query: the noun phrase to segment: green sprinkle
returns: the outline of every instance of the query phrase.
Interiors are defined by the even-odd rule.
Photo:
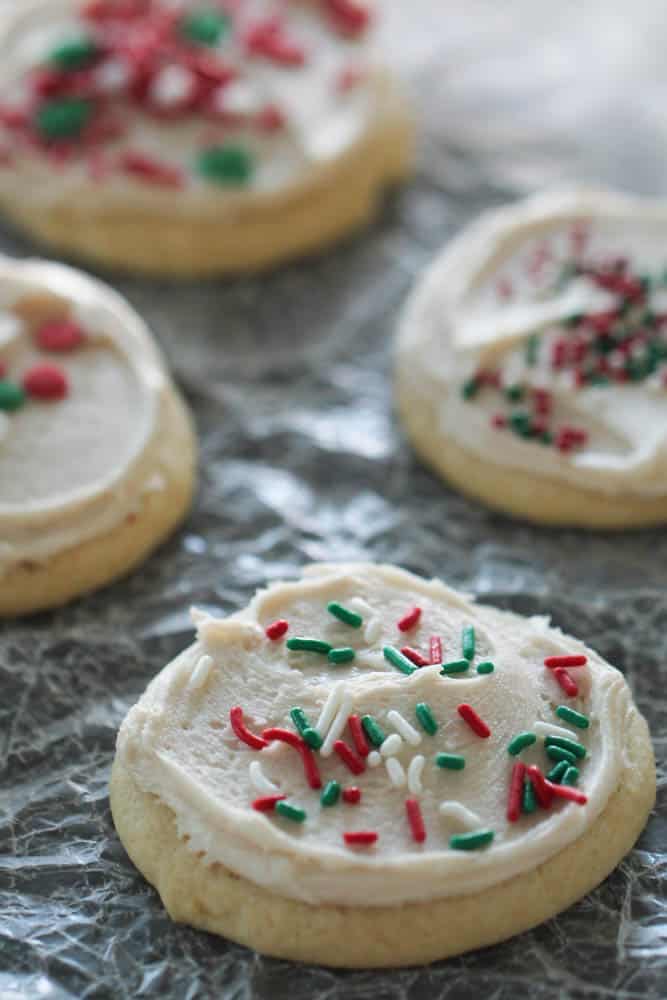
[[[230,23],[229,18],[220,12],[213,10],[203,10],[189,14],[181,23],[181,32],[188,39],[193,42],[209,46],[216,46],[223,35],[228,31]]]
[[[547,736],[545,739],[545,744],[547,747],[552,746],[561,748],[566,750],[578,757],[582,759],[586,756],[586,748],[581,744],[573,740],[561,737],[553,736]]]
[[[524,813],[529,814],[534,813],[537,808],[537,804],[533,784],[529,779],[525,779],[524,783],[522,807]]]
[[[464,658],[470,661],[474,659],[475,653],[475,630],[473,626],[465,626],[462,632],[462,653]]]
[[[314,749],[320,749],[323,742],[322,738],[318,732],[310,724],[305,714],[302,709],[297,706],[290,710],[290,715],[299,733],[306,743]]]
[[[50,100],[43,103],[37,113],[36,123],[39,130],[44,136],[50,139],[72,138],[79,135],[92,116],[93,106],[91,102],[77,98],[63,98]]]
[[[323,740],[320,734],[315,728],[308,726],[301,734],[304,740],[312,749],[319,750],[323,744]]]
[[[509,416],[509,423],[512,429],[519,435],[523,437],[530,437],[533,432],[533,425],[532,420],[529,414],[522,411],[516,411]]]
[[[480,388],[480,380],[474,376],[464,382],[461,388],[461,394],[464,400],[468,400],[472,399],[476,395]]]
[[[334,780],[330,780],[325,786],[321,794],[320,802],[322,806],[327,807],[336,805],[340,797],[341,787],[338,782]]]
[[[525,360],[527,365],[533,367],[537,362],[539,343],[539,337],[535,334],[531,334],[526,341],[525,354]]]
[[[437,732],[438,724],[430,708],[427,703],[417,703],[415,713],[418,721],[427,734],[433,735]]]
[[[519,384],[514,384],[507,387],[504,391],[507,399],[512,402],[519,402],[524,398],[525,392],[524,387]]]
[[[547,774],[547,779],[555,783],[561,783],[563,778],[570,766],[568,762],[564,760],[562,760],[553,767]]]
[[[465,766],[465,759],[462,755],[443,752],[436,754],[435,761],[436,765],[442,769],[457,770],[463,770]]]
[[[276,803],[275,808],[275,812],[286,818],[298,823],[304,822],[306,818],[306,813],[303,809],[292,805],[282,800]]]
[[[585,715],[576,711],[565,705],[561,705],[556,708],[555,714],[560,718],[582,729],[588,728],[590,723],[589,718]]]
[[[253,170],[253,163],[250,154],[242,147],[230,144],[206,148],[200,153],[197,163],[197,169],[200,175],[209,181],[225,186],[242,185],[248,182]]]
[[[577,313],[574,313],[564,319],[563,322],[566,327],[574,327],[580,324],[585,317],[585,315],[582,311]]]
[[[526,748],[536,742],[537,738],[535,734],[530,732],[524,732],[515,736],[508,745],[508,754],[515,756],[522,752]]]
[[[4,380],[0,380],[0,410],[9,411],[13,411],[18,409],[26,402],[26,394],[21,386],[15,383]]]
[[[464,672],[470,668],[470,662],[466,659],[457,660],[442,664],[441,671],[440,670],[441,675],[446,675],[460,673]]]
[[[67,41],[53,49],[50,54],[49,61],[60,68],[66,70],[74,70],[83,69],[93,61],[98,54],[99,50],[95,42],[91,38],[82,37]]]
[[[338,664],[348,662],[355,658],[355,650],[350,647],[342,647],[331,649],[328,654],[328,659],[332,662]]]
[[[361,720],[363,728],[369,740],[375,748],[379,748],[387,736],[382,729],[371,715],[364,715]]]
[[[548,431],[544,431],[541,435],[540,433],[538,440],[543,444],[548,445],[552,445],[554,439],[552,433]]]
[[[416,668],[407,657],[402,654],[399,650],[392,646],[385,646],[383,652],[385,659],[393,666],[404,674],[409,675],[415,672]]]
[[[577,759],[575,755],[569,751],[565,750],[564,748],[553,746],[548,746],[544,748],[548,757],[553,760],[559,762],[565,761],[569,764],[575,764]]]
[[[479,663],[476,669],[476,673],[484,675],[493,673],[495,669],[493,662],[489,661],[484,661]]]
[[[463,834],[454,835],[450,837],[449,844],[450,849],[467,851],[474,850],[484,847],[491,843],[494,837],[494,831],[490,830],[481,830],[479,831]]]
[[[332,648],[330,644],[324,641],[312,638],[300,637],[292,637],[286,641],[287,648],[292,651],[305,651],[314,652],[325,655],[328,655]]]
[[[566,771],[562,779],[562,784],[569,785],[576,785],[578,781],[580,772],[577,767],[573,766],[569,766]]]
[[[357,629],[361,627],[363,623],[363,619],[361,615],[345,607],[336,601],[328,603],[327,608],[328,612],[345,624]]]

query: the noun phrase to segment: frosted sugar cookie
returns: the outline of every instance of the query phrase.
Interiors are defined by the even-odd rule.
[[[666,205],[608,192],[581,189],[538,196],[482,216],[447,247],[417,288],[407,306],[397,344],[396,373],[399,411],[417,451],[443,476],[464,491],[497,508],[537,521],[603,528],[650,524],[667,520],[667,293],[665,240],[667,213]]]
[[[402,98],[371,50],[371,9],[361,0],[24,0],[0,34],[0,204],[7,215],[48,245],[107,265],[156,274],[204,275],[260,268],[325,245],[371,218],[385,188],[407,175],[412,135]]]
[[[312,565],[298,582],[277,584],[257,594],[246,610],[222,620],[195,611],[197,641],[155,678],[121,726],[111,782],[111,803],[117,830],[133,861],[159,892],[171,916],[273,955],[338,966],[395,966],[430,961],[507,938],[552,916],[601,882],[630,848],[643,827],[655,796],[655,772],[649,734],[621,674],[580,642],[549,626],[547,618],[526,618],[478,605],[437,581],[427,582],[391,566]]]
[[[70,268],[42,261],[17,261],[0,257],[0,615],[15,615],[53,606],[106,583],[130,569],[168,535],[184,515],[191,499],[195,448],[189,417],[143,322],[120,296],[104,285]]]

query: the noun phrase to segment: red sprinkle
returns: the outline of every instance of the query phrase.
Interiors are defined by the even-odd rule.
[[[281,20],[274,17],[261,22],[256,25],[249,30],[246,37],[246,47],[249,54],[267,59],[280,65],[289,66],[302,66],[306,59],[304,50],[299,46],[293,43],[284,35]]]
[[[514,764],[511,776],[508,802],[507,813],[507,818],[509,822],[517,822],[521,816],[522,808],[523,789],[526,767],[524,763],[520,761]]]
[[[543,664],[549,669],[580,667],[586,665],[587,661],[587,656],[575,654],[573,655],[557,655],[546,657]]]
[[[399,620],[397,624],[400,631],[406,632],[414,628],[418,623],[422,613],[422,609],[416,605],[412,610]]]
[[[348,719],[348,725],[356,750],[360,757],[364,758],[368,756],[370,752],[370,747],[367,740],[359,715],[355,714],[351,714]]]
[[[418,843],[423,843],[426,839],[426,832],[420,805],[417,799],[410,798],[405,801],[406,812],[414,840]]]
[[[1,361],[0,362],[0,378],[4,378],[7,372],[7,367],[5,363]]]
[[[334,742],[333,747],[334,750],[352,773],[357,775],[362,773],[367,769],[362,759],[356,756],[349,746],[344,741],[339,739]]]
[[[554,669],[554,676],[562,689],[569,697],[576,697],[578,693],[578,685],[568,672],[568,671],[562,668]]]
[[[56,353],[63,353],[73,351],[81,346],[86,340],[84,332],[78,324],[71,320],[65,319],[49,320],[42,324],[36,332],[35,337],[37,344],[41,350]]]
[[[350,846],[367,846],[376,843],[378,839],[378,834],[374,831],[356,831],[352,832],[345,832],[343,835],[344,842]]]
[[[544,778],[545,784],[554,796],[575,802],[581,805],[586,804],[588,800],[586,795],[575,788],[570,786],[555,784]]]
[[[295,733],[278,727],[271,727],[263,731],[262,737],[267,741],[279,740],[288,744],[298,751],[301,755],[307,782],[311,788],[318,789],[322,787],[321,779],[314,754],[304,740]]]
[[[505,416],[501,414],[494,414],[491,419],[491,423],[494,428],[499,429],[504,429],[507,425],[507,420]]]
[[[42,363],[33,366],[26,372],[22,380],[24,388],[28,395],[34,398],[46,401],[60,400],[66,397],[69,391],[69,384],[66,374],[57,366],[46,363]]]
[[[401,647],[401,653],[417,666],[422,667],[430,665],[430,660],[422,655],[418,650],[408,646]]]
[[[288,620],[280,619],[275,621],[266,627],[265,632],[266,636],[271,640],[276,640],[281,638],[288,631],[289,625]]]
[[[272,133],[280,131],[285,127],[287,120],[283,111],[277,106],[273,104],[268,104],[260,110],[255,117],[255,122],[258,128],[263,132],[268,133]]]
[[[461,717],[480,738],[487,738],[491,735],[491,731],[488,726],[474,710],[469,704],[463,703],[458,706],[457,711]]]
[[[269,795],[258,798],[252,802],[252,808],[258,811],[263,812],[272,811],[278,801],[284,800],[287,796],[278,794],[276,795]]]
[[[138,152],[128,151],[120,158],[120,168],[127,173],[139,179],[158,186],[174,188],[182,188],[184,184],[184,177],[181,170],[156,160]]]
[[[239,706],[235,706],[230,711],[230,722],[233,730],[237,737],[253,749],[260,750],[269,745],[265,738],[255,735],[248,730],[243,721],[243,709]]]
[[[348,804],[358,804],[361,799],[361,790],[356,786],[352,786],[347,788],[343,789],[342,796],[344,802]]]
[[[430,664],[433,665],[442,663],[442,643],[440,637],[432,636],[430,640]]]
[[[542,808],[547,809],[551,806],[554,793],[549,786],[549,784],[540,770],[537,766],[531,765],[526,768],[526,773],[531,781],[539,804]]]
[[[324,6],[337,29],[347,35],[358,35],[366,30],[370,22],[370,12],[366,6],[353,0],[324,0]]]

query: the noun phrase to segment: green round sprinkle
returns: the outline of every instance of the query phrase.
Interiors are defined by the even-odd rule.
[[[241,147],[230,144],[221,146],[209,147],[200,153],[197,163],[197,169],[200,175],[211,182],[223,185],[241,185],[247,183],[252,173],[253,165],[250,154]]]
[[[392,646],[386,646],[383,650],[384,657],[389,663],[404,674],[409,675],[415,672],[416,668],[407,657],[402,654],[399,650]]]
[[[49,61],[60,68],[66,70],[74,70],[83,69],[93,61],[98,54],[99,50],[96,44],[91,38],[81,37],[64,42],[51,51]]]
[[[304,822],[306,818],[306,813],[303,809],[292,805],[282,800],[276,803],[275,808],[275,812],[286,818],[298,823]]]
[[[533,784],[529,779],[525,779],[524,784],[522,806],[523,813],[530,814],[536,811],[537,807],[537,801],[535,795]]]
[[[475,655],[475,631],[473,626],[465,626],[462,632],[462,653],[464,658],[471,661]]]
[[[582,729],[588,728],[590,723],[589,718],[585,715],[576,711],[565,705],[561,705],[556,708],[555,714],[562,719]]]
[[[525,392],[524,387],[518,384],[508,386],[505,390],[505,395],[508,400],[512,402],[519,402],[524,398]]]
[[[586,756],[586,748],[581,744],[575,741],[563,737],[551,736],[545,737],[545,744],[548,748],[550,746],[559,747],[568,751],[578,757],[582,759]]]
[[[548,757],[553,760],[559,762],[565,761],[569,764],[575,764],[577,759],[575,755],[569,751],[562,748],[563,747],[550,746],[545,747],[545,751]]]
[[[417,719],[427,734],[433,735],[437,732],[438,724],[430,708],[427,703],[417,703],[415,711]]]
[[[443,675],[455,674],[464,672],[470,668],[470,662],[466,659],[457,660],[442,664],[440,673]]]
[[[573,327],[579,325],[585,317],[585,315],[582,311],[577,313],[574,313],[569,316],[565,318],[563,322],[566,327]]]
[[[342,622],[354,628],[359,628],[363,625],[363,620],[362,616],[337,602],[333,601],[327,605],[328,612]]]
[[[361,720],[363,728],[369,740],[375,748],[379,748],[387,736],[371,715],[364,715]]]
[[[209,46],[215,46],[229,29],[230,23],[229,18],[219,11],[206,9],[186,15],[181,24],[182,34],[190,41]]]
[[[325,786],[321,794],[320,802],[322,806],[327,807],[334,806],[339,800],[341,792],[341,786],[336,780],[330,780]]]
[[[465,766],[465,759],[462,755],[443,752],[441,752],[437,754],[436,753],[435,762],[438,767],[451,770],[463,770]]]
[[[530,732],[524,732],[515,736],[508,745],[508,754],[515,756],[522,752],[526,748],[536,742],[537,738],[535,734]]]
[[[494,673],[495,668],[494,664],[490,661],[486,661],[479,663],[476,669],[476,673],[484,675]]]
[[[569,766],[562,779],[562,784],[569,785],[576,785],[578,781],[580,773],[577,767],[573,766]]]
[[[473,376],[464,382],[461,388],[461,394],[464,400],[471,400],[477,393],[480,387],[480,382],[478,378]]]
[[[454,835],[450,837],[449,844],[450,849],[467,851],[474,850],[484,847],[491,843],[494,837],[494,831],[490,830],[481,830],[479,831],[463,834]]]
[[[328,655],[328,659],[332,662],[337,664],[352,661],[355,657],[355,650],[350,647],[342,647],[331,649]]]
[[[36,123],[39,130],[45,137],[52,139],[71,138],[79,135],[92,116],[93,106],[90,101],[77,98],[62,98],[47,101],[42,104],[37,113]]]
[[[286,647],[292,651],[306,651],[319,653],[324,655],[328,655],[332,648],[330,644],[324,641],[316,639],[303,637],[292,637],[286,641]]]
[[[562,760],[555,765],[547,774],[547,779],[555,783],[561,783],[564,776],[570,766],[566,760]]]
[[[7,380],[0,380],[0,410],[9,411],[14,411],[20,408],[26,402],[26,393],[20,385]]]

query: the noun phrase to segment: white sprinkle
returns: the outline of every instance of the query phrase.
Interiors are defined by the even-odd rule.
[[[260,101],[257,89],[246,81],[236,80],[219,88],[214,92],[213,99],[214,109],[220,112],[226,112],[236,115],[249,115],[259,110]]]
[[[189,98],[193,90],[194,80],[191,72],[182,66],[171,64],[163,67],[154,78],[150,90],[150,97],[155,104],[167,108],[178,105]]]
[[[564,728],[557,725],[541,721],[536,721],[531,729],[536,735],[541,737],[552,736],[557,736],[572,739],[576,735],[570,730]]]
[[[366,759],[367,763],[370,768],[375,768],[379,766],[382,762],[382,758],[380,754],[376,751],[371,751]]]
[[[322,738],[324,738],[330,726],[337,711],[344,692],[344,682],[341,681],[334,685],[329,694],[318,719],[315,728]]]
[[[380,747],[380,752],[383,757],[388,757],[399,753],[403,745],[403,741],[398,734],[392,734],[387,736]]]
[[[369,603],[359,596],[354,596],[347,601],[347,605],[350,609],[355,611],[363,616],[373,616],[374,612]]]
[[[107,95],[119,94],[125,90],[129,84],[130,80],[130,69],[128,64],[124,60],[118,59],[108,59],[99,66],[94,73],[94,84],[96,89]]]
[[[392,709],[387,714],[387,718],[404,740],[413,746],[419,745],[422,740],[422,735],[397,711]]]
[[[425,757],[420,754],[414,756],[408,768],[407,779],[409,792],[416,795],[421,794],[422,790],[421,776],[425,763]]]
[[[213,659],[209,654],[205,654],[200,657],[193,670],[188,685],[188,690],[194,690],[199,688],[204,685],[208,678],[211,670],[214,665]]]
[[[250,781],[253,787],[257,792],[265,794],[272,794],[279,791],[278,786],[268,779],[264,773],[260,761],[254,760],[249,765],[249,773]]]
[[[458,824],[468,829],[478,828],[482,825],[482,821],[478,815],[460,803],[453,801],[443,801],[439,807],[440,814],[443,818],[454,821]]]
[[[319,753],[324,757],[330,757],[333,751],[333,744],[341,735],[347,723],[352,705],[352,695],[344,691],[339,707],[338,711],[333,721]]]
[[[367,622],[364,631],[364,635],[365,641],[371,644],[378,641],[382,633],[382,620],[378,617],[374,617]]]
[[[400,762],[395,757],[388,757],[385,762],[386,769],[391,782],[394,787],[401,787],[405,785],[406,777],[404,769]]]

